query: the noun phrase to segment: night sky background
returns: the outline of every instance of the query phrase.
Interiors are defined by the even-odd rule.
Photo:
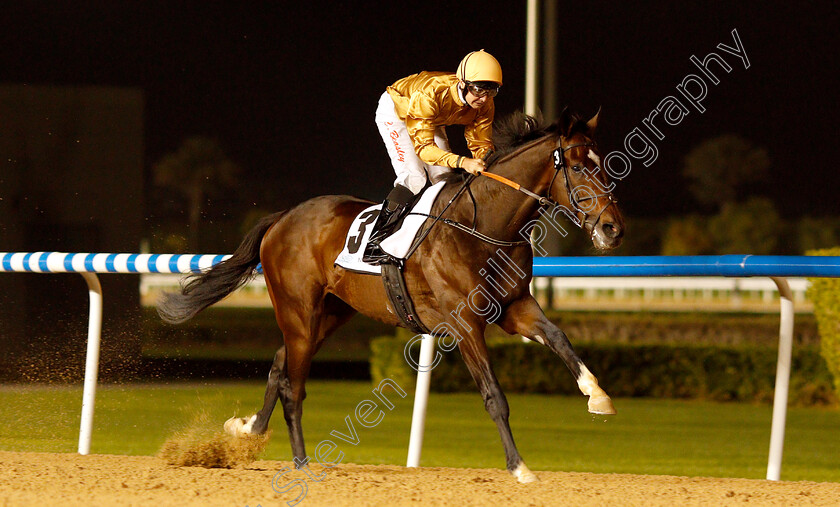
[[[244,170],[239,191],[245,207],[278,210],[319,194],[340,193],[381,200],[392,186],[393,172],[373,120],[376,103],[385,86],[406,75],[423,70],[453,70],[465,53],[482,47],[497,57],[503,66],[505,83],[496,101],[498,118],[524,106],[525,2],[485,0],[474,2],[282,2],[248,5],[196,2],[18,2],[5,4],[0,19],[0,83],[128,86],[145,90],[146,170],[192,135],[214,137]],[[630,175],[618,185],[617,196],[628,216],[680,215],[697,209],[681,175],[681,159],[695,144],[724,133],[735,133],[768,150],[772,160],[771,180],[756,187],[757,193],[772,197],[783,216],[837,215],[838,80],[837,76],[840,18],[837,5],[783,2],[650,2],[559,2],[558,102],[588,117],[603,106],[599,139],[603,154],[622,147],[624,137],[667,95],[677,95],[675,87],[688,73],[699,73],[688,58],[718,52],[734,67],[732,73],[717,72],[721,84],[709,87],[705,114],[692,110],[679,126],[664,128],[657,161],[650,168],[636,162]],[[733,46],[732,29],[737,29],[751,65],[747,70],[738,58],[716,49],[718,42]]]

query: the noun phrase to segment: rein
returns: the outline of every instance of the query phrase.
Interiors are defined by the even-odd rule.
[[[538,201],[541,207],[561,208],[566,216],[578,227],[583,229],[590,215],[580,206],[581,202],[604,197],[608,199],[610,204],[601,209],[592,225],[593,231],[606,209],[617,202],[609,192],[578,199],[571,186],[568,171],[568,166],[565,161],[565,152],[577,147],[593,147],[596,143],[588,142],[575,144],[563,147],[562,144],[553,151],[552,155],[555,172],[547,189],[546,196],[541,196],[505,177],[494,173],[482,172],[480,174],[506,185]],[[470,184],[475,179],[475,175],[468,175],[457,192],[453,196],[441,212],[436,216],[423,213],[408,213],[412,215],[424,216],[434,220],[413,243],[406,255],[405,260],[411,257],[438,221],[471,235],[489,244],[506,247],[519,246],[531,243],[528,241],[518,241],[514,242],[495,239],[477,231],[475,221],[478,209],[474,209],[474,226],[470,228],[459,222],[443,217],[444,213],[466,189],[472,198]],[[566,207],[551,199],[551,190],[557,177],[562,169],[569,201],[574,209],[574,213],[569,213]],[[578,213],[583,215],[583,219],[578,218]],[[475,208],[475,200],[473,196],[473,202]]]
[[[557,176],[562,169],[567,193],[570,204],[574,209],[575,213],[563,213],[578,227],[583,229],[590,215],[580,206],[580,202],[605,197],[611,202],[601,210],[592,224],[593,231],[606,209],[617,203],[610,192],[588,196],[579,200],[571,187],[568,171],[568,166],[565,161],[565,152],[577,147],[594,147],[595,143],[589,142],[570,145],[565,147],[561,145],[552,152],[555,173],[549,185],[545,196],[541,196],[523,187],[519,184],[507,178],[493,173],[483,172],[481,174],[513,188],[538,201],[541,207],[561,208],[563,211],[568,209],[550,198],[550,194]],[[578,218],[577,213],[583,214],[583,219]]]
[[[428,226],[418,238],[416,238],[404,258],[403,262],[407,261],[420,245],[430,232],[434,226],[441,218],[443,214],[452,204],[469,186],[471,182],[476,176],[469,175],[464,181],[458,191],[453,196],[438,216],[434,217],[434,222]],[[427,215],[427,217],[432,218],[431,216]]]
[[[409,215],[423,216],[430,219],[434,219],[461,231],[471,235],[485,242],[493,245],[506,247],[517,246],[522,246],[531,242],[523,240],[513,242],[511,241],[499,240],[486,235],[459,222],[447,218],[421,213],[411,212]]]
[[[465,177],[461,186],[437,216],[421,213],[410,212],[409,215],[425,216],[427,218],[434,220],[413,243],[406,255],[404,260],[407,260],[413,254],[430,232],[434,225],[439,221],[454,228],[471,235],[484,242],[497,246],[509,247],[516,246],[522,246],[531,243],[528,241],[519,241],[513,242],[496,239],[479,232],[476,229],[477,215],[477,207],[476,202],[471,190],[470,185],[476,176],[470,174]],[[456,221],[446,218],[442,218],[444,213],[465,190],[468,192],[472,199],[474,207],[474,224],[472,228],[466,226]]]

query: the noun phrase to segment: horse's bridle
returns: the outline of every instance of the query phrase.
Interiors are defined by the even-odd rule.
[[[607,197],[610,203],[601,209],[592,225],[593,233],[602,215],[611,205],[616,205],[617,201],[610,192],[589,196],[579,199],[571,186],[568,170],[568,165],[565,160],[565,153],[576,147],[596,147],[594,142],[579,143],[562,147],[562,137],[558,147],[553,150],[552,155],[555,172],[547,189],[545,196],[541,196],[504,177],[492,173],[484,172],[480,174],[496,180],[524,193],[528,196],[537,200],[542,207],[560,208],[573,223],[580,228],[584,228],[590,216],[586,209],[582,208],[580,203],[601,197]],[[562,169],[564,177],[566,190],[573,211],[551,199],[551,191],[558,174]],[[575,172],[583,171],[579,164],[572,167]],[[582,215],[583,219],[579,218],[578,214]]]
[[[580,199],[571,187],[568,171],[568,165],[565,160],[565,153],[576,147],[597,147],[594,142],[577,143],[563,147],[561,138],[559,145],[552,153],[555,172],[547,189],[546,196],[539,199],[540,206],[550,206],[554,208],[563,207],[551,198],[551,191],[554,185],[555,180],[561,169],[564,175],[565,185],[569,201],[574,210],[575,214],[571,216],[566,212],[567,217],[580,228],[584,228],[589,216],[586,210],[579,203],[601,197],[605,197],[609,200],[609,204],[603,207],[592,224],[593,231],[599,222],[603,213],[612,205],[617,204],[617,200],[612,196],[611,192],[607,192],[600,194],[590,195]],[[580,172],[584,169],[577,163],[572,169],[576,172]],[[579,219],[577,215],[579,213],[583,215],[583,220]]]
[[[575,144],[563,147],[561,137],[558,147],[553,150],[552,155],[555,172],[547,189],[545,196],[541,196],[523,187],[519,184],[507,178],[493,173],[483,172],[481,174],[511,187],[538,201],[541,207],[560,208],[569,219],[583,230],[590,215],[580,206],[581,202],[607,196],[610,203],[601,210],[592,224],[592,230],[591,234],[595,234],[595,229],[604,211],[612,205],[618,204],[610,192],[588,196],[579,200],[571,186],[568,170],[568,166],[565,161],[565,152],[577,147],[595,147],[595,143],[591,142]],[[409,258],[419,246],[431,230],[435,223],[442,221],[447,224],[474,236],[485,242],[500,246],[518,246],[530,243],[526,241],[519,241],[515,242],[498,240],[477,232],[474,224],[472,229],[450,219],[443,218],[443,214],[464,191],[468,189],[475,176],[469,175],[441,212],[437,216],[425,215],[427,218],[434,219],[432,224],[423,231],[414,241],[405,258]],[[570,203],[574,209],[574,213],[570,213],[566,207],[551,199],[551,191],[557,176],[563,170],[566,189]],[[583,170],[576,165],[572,168],[577,172]],[[583,219],[578,218],[577,213],[583,214]]]

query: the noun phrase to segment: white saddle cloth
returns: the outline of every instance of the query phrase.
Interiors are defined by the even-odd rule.
[[[362,211],[354,220],[348,232],[343,250],[336,259],[335,264],[352,271],[374,274],[381,274],[381,267],[363,263],[362,258],[373,227],[382,205],[377,204]],[[404,219],[400,228],[380,243],[382,250],[399,259],[404,259],[420,229],[445,182],[440,182],[425,190],[411,211]]]

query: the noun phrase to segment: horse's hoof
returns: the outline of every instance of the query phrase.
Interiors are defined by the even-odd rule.
[[[615,415],[616,411],[609,396],[604,395],[597,397],[591,396],[588,403],[588,411],[593,414],[604,415]]]
[[[519,483],[523,483],[524,484],[528,483],[539,482],[538,477],[522,462],[512,473],[517,479]]]
[[[235,437],[239,437],[252,434],[252,428],[253,424],[256,419],[256,415],[252,415],[250,418],[234,417],[227,420],[224,424],[224,429],[227,434]]]

